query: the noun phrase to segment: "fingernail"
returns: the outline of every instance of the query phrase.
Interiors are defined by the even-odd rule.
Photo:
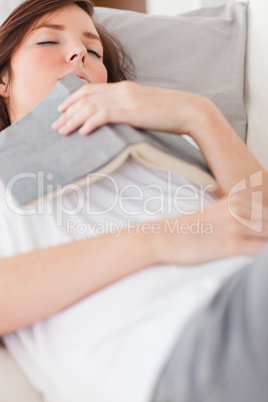
[[[88,133],[82,128],[80,130],[79,128],[78,134],[84,136]]]
[[[64,127],[63,127],[58,130],[60,134],[67,134],[67,129]]]
[[[60,105],[59,105],[57,110],[60,112],[64,109],[63,106],[63,104],[62,104]]]

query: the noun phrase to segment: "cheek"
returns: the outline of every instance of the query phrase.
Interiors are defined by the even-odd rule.
[[[95,82],[100,83],[106,83],[108,78],[108,76],[106,68],[103,64],[101,64],[101,68],[100,66],[96,71],[96,75],[97,81]]]
[[[14,83],[15,83],[17,89],[24,92],[25,91],[29,94],[36,90],[43,85],[45,81],[42,72],[46,71],[46,59],[42,57],[33,57],[29,58],[25,57],[26,58],[18,60],[14,60],[12,71],[13,70]]]
[[[49,58],[40,54],[28,59],[26,54],[24,58],[14,58],[12,68],[14,80],[12,86],[12,93],[13,107],[17,110],[20,115],[26,114],[44,98],[56,83],[53,72],[54,67]]]
[[[23,74],[27,76],[27,75],[32,74],[33,70],[34,71],[36,75],[36,71],[41,71],[36,69],[40,67],[41,66],[46,62],[45,58],[41,55],[37,53],[36,55],[27,55],[26,51],[23,58],[21,54],[19,54],[13,59],[12,63],[14,74]]]

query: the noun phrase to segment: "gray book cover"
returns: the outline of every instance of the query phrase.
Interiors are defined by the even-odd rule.
[[[60,115],[57,108],[70,94],[86,83],[75,76],[68,76],[57,83],[47,97],[25,116],[17,122],[7,128],[0,133],[0,180],[10,193],[16,203],[21,206],[35,202],[38,198],[61,191],[68,184],[81,181],[87,176],[93,173],[104,171],[108,173],[114,170],[131,155],[146,165],[163,170],[169,169],[175,173],[180,174],[196,183],[206,185],[211,182],[214,190],[217,186],[200,152],[181,136],[167,133],[146,131],[134,128],[125,124],[104,125],[87,136],[80,136],[77,131],[68,136],[63,136],[52,129],[51,125]]]

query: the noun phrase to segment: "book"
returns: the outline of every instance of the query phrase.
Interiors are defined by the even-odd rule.
[[[85,185],[85,181],[89,176],[93,181],[101,178],[100,173],[109,174],[119,167],[130,155],[143,164],[148,167],[172,172],[182,176],[196,184],[205,186],[210,185],[210,190],[214,191],[218,187],[207,166],[199,150],[179,135],[161,132],[140,130],[126,124],[108,124],[97,129],[92,133],[86,136],[82,136],[76,131],[65,137],[52,129],[52,123],[59,117],[58,106],[72,93],[86,83],[77,77],[73,75],[60,80],[45,98],[25,116],[4,130],[0,134],[0,180],[5,189],[11,196],[18,206],[32,205],[41,197],[53,197],[66,189],[68,185],[75,183],[81,186]]]

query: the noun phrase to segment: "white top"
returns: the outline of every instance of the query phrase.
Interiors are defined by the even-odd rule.
[[[149,402],[156,380],[167,357],[186,324],[196,311],[208,302],[225,278],[245,265],[250,259],[246,257],[236,257],[196,267],[186,268],[173,265],[156,265],[130,275],[84,299],[71,307],[31,326],[5,336],[4,340],[9,350],[35,387],[44,394],[46,402]],[[18,215],[7,206],[4,195],[0,196],[1,241],[0,248],[0,258],[10,256],[42,247],[48,247],[124,228],[142,221],[156,220],[201,208],[203,200],[201,190],[182,178],[169,173],[146,168],[130,158],[110,176],[47,204],[39,206],[39,214],[28,216]],[[213,196],[205,193],[205,203],[213,201]],[[201,222],[190,230],[205,230]]]

